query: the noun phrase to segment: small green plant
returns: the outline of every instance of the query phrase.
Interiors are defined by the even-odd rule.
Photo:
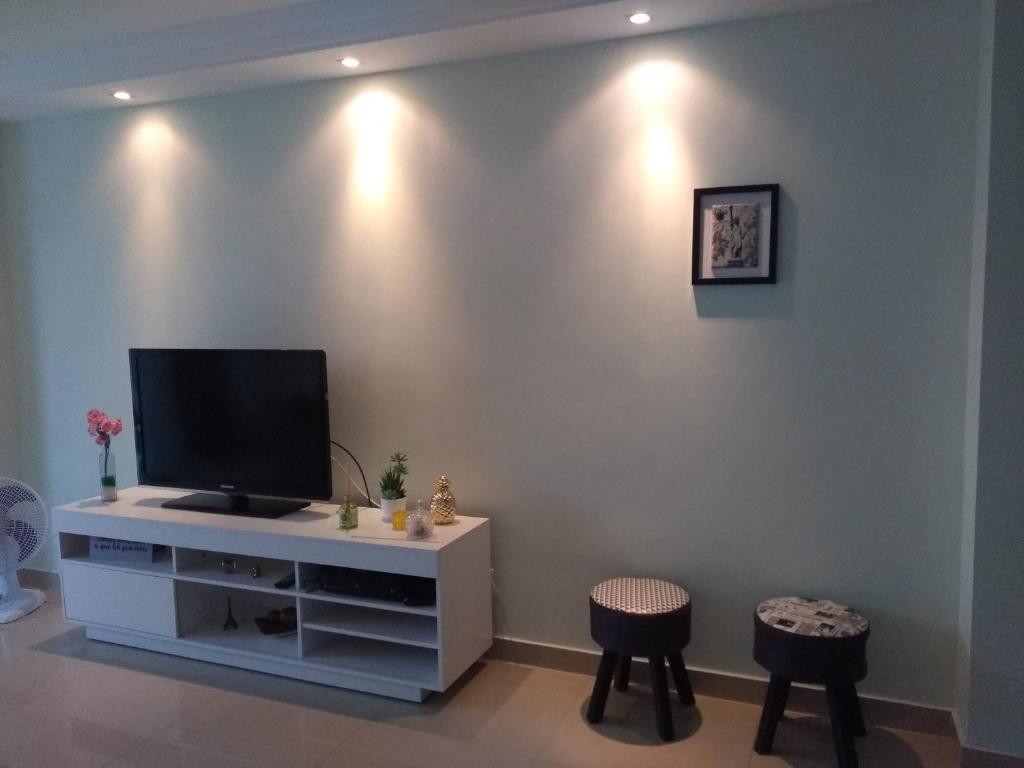
[[[403,477],[409,473],[406,465],[407,455],[402,452],[395,452],[390,458],[391,463],[380,475],[379,483],[382,499],[394,500],[403,498],[405,494]]]

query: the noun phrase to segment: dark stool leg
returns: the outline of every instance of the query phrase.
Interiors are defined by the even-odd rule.
[[[620,655],[614,683],[614,687],[619,691],[627,691],[629,684],[631,665],[631,656],[627,655]]]
[[[826,691],[837,760],[839,768],[858,768],[858,761],[855,748],[852,718],[848,703],[848,698],[845,694],[845,686],[827,685]]]
[[[849,714],[854,735],[860,737],[866,736],[866,728],[857,692],[854,685],[845,686],[846,707]]]
[[[665,667],[665,661],[663,657],[649,657],[651,681],[654,697],[656,719],[658,732],[663,741],[671,741],[674,737],[674,731],[670,706],[667,677]]]
[[[690,706],[695,704],[695,700],[688,676],[683,657],[681,652],[675,652],[667,657],[680,702],[685,706]]]
[[[609,691],[618,657],[615,653],[605,650],[602,655],[587,712],[587,720],[591,723],[598,723],[602,720]]]
[[[790,686],[789,680],[773,674],[770,679],[766,694],[754,747],[756,753],[763,755],[767,755],[771,753],[777,726],[784,712]]]
[[[775,715],[776,725],[784,718],[785,710],[791,686],[791,681],[784,678],[780,680],[779,689],[777,696]]]

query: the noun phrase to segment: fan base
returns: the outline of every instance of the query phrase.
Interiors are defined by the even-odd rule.
[[[39,590],[22,588],[17,595],[8,600],[0,600],[0,624],[10,623],[33,612],[46,602],[46,596]]]

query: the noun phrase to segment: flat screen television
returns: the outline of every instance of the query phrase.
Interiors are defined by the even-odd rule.
[[[278,517],[306,506],[311,499],[329,499],[332,494],[326,354],[319,350],[133,349],[129,350],[139,484],[202,491],[163,503],[165,507],[261,517]]]

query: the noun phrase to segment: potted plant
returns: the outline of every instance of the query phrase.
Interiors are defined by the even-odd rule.
[[[405,453],[395,452],[390,458],[390,463],[380,475],[379,482],[381,500],[382,522],[391,523],[394,512],[404,510],[406,505],[406,497],[403,477],[409,473],[406,465],[407,457]]]

